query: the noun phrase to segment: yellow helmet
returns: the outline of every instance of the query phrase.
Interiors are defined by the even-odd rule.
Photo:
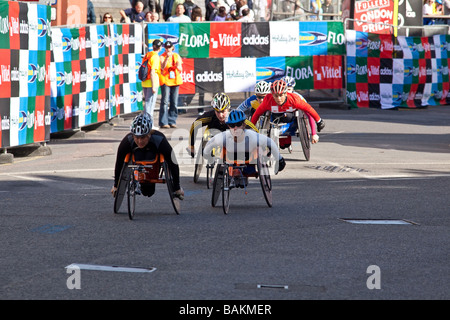
[[[211,102],[211,105],[216,111],[221,112],[226,109],[229,109],[231,106],[230,98],[224,93],[223,92],[221,93],[216,93],[213,98]]]

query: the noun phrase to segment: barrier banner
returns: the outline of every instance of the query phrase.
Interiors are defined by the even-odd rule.
[[[345,55],[345,42],[343,22],[335,21],[300,22],[296,21],[273,21],[267,22],[242,23],[237,22],[167,23],[145,23],[146,39],[150,49],[153,41],[157,39],[163,42],[170,40],[175,46],[174,51],[184,58],[217,58],[240,57],[272,57],[326,55]]]
[[[380,35],[349,30],[346,34],[347,42],[347,101],[353,107],[370,107],[386,109],[398,107],[404,107],[413,108],[434,105],[448,104],[450,102],[449,89],[448,58],[448,43],[450,39],[450,35],[436,35],[432,37],[395,37],[391,35]]]
[[[48,28],[50,24],[50,7],[34,4],[0,1],[0,134],[0,147],[4,148],[49,140],[50,130],[50,87],[49,74],[51,54]]]
[[[142,109],[142,86],[136,75],[136,70],[140,67],[142,52],[142,27],[137,24],[121,25],[112,24],[108,25],[92,25],[80,28],[53,28],[52,36],[53,48],[53,61],[55,76],[52,83],[51,107],[52,111],[51,132],[55,132],[78,128],[107,120],[119,114],[134,112]]]

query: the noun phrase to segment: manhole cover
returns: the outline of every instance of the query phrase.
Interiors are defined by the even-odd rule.
[[[355,224],[364,224],[383,225],[418,225],[417,223],[410,221],[402,219],[356,219],[340,218],[340,220],[350,223]]]

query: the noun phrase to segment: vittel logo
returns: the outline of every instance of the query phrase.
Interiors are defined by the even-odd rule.
[[[254,35],[254,34],[250,36],[252,37],[244,37],[243,40],[243,44],[246,45],[268,45],[269,43],[269,36],[264,37],[259,35]]]
[[[371,76],[379,76],[380,72],[380,67],[378,66],[371,65],[369,69],[368,70],[368,75]]]
[[[222,81],[223,77],[222,73],[214,73],[213,71],[207,72],[209,71],[204,71],[204,73],[196,75],[196,81],[199,82],[215,82]]]
[[[192,70],[188,73],[184,71],[181,73],[181,77],[184,83],[185,82],[194,83],[194,71]]]

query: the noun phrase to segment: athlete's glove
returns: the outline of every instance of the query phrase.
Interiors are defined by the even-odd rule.
[[[186,150],[191,157],[194,158],[195,156],[194,147],[187,147]]]
[[[316,123],[317,125],[317,131],[320,132],[321,132],[321,131],[325,126],[325,124],[323,120],[321,119]]]
[[[180,189],[174,192],[174,196],[180,199],[180,200],[184,200],[184,192],[183,188],[180,187]]]
[[[282,156],[278,162],[278,170],[276,174],[278,174],[278,172],[280,172],[285,168],[286,164],[286,163],[283,157]]]

